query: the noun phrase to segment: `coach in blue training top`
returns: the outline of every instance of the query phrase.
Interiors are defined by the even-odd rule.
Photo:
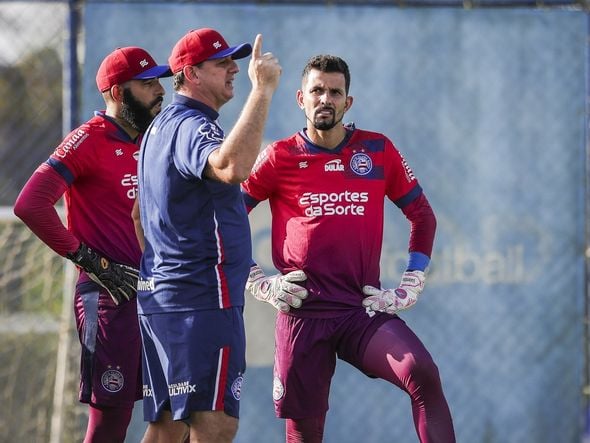
[[[251,263],[251,242],[249,225],[239,186],[249,175],[259,151],[272,97],[279,83],[281,67],[272,53],[261,54],[262,37],[257,35],[253,48],[246,43],[231,48],[218,32],[209,28],[190,31],[178,41],[168,59],[174,76],[174,98],[147,130],[141,148],[138,173],[140,221],[138,236],[144,245],[138,289],[138,306],[144,351],[144,419],[150,422],[143,442],[184,441],[189,430],[192,441],[231,442],[237,432],[241,383],[245,367],[245,335],[243,321],[244,290]],[[236,124],[227,137],[217,121],[219,109],[234,96],[233,81],[239,70],[236,60],[251,54],[249,73],[252,89]]]

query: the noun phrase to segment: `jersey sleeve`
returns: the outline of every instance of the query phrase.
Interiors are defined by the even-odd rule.
[[[423,270],[428,265],[432,252],[436,228],[436,217],[420,185],[408,163],[392,142],[387,142],[386,147],[386,191],[388,198],[394,202],[403,212],[410,224],[410,231],[408,249],[410,256],[408,269],[418,269]]]
[[[269,198],[272,194],[273,184],[276,184],[275,174],[276,168],[276,159],[274,145],[271,144],[262,151],[259,154],[248,179],[242,183],[242,192],[246,206],[249,211],[259,203]]]
[[[398,207],[402,208],[418,197],[421,192],[419,184],[412,170],[402,155],[391,141],[387,140],[385,147],[385,161],[386,193],[389,199],[395,203]]]
[[[409,249],[410,254],[415,253],[421,253],[429,259],[432,253],[436,227],[436,217],[425,195],[421,192],[417,198],[403,208],[402,211],[410,223],[410,228]]]
[[[203,120],[187,119],[180,125],[177,136],[176,150],[174,154],[174,159],[175,165],[179,172],[186,178],[194,178],[202,179],[203,173],[207,164],[209,155],[215,150],[219,148],[223,142],[224,138],[223,130],[213,122]]]
[[[57,173],[61,175],[68,185],[72,184],[76,177],[83,175],[86,168],[93,168],[96,163],[94,145],[90,136],[91,127],[87,124],[84,124],[68,134],[50,157],[47,163],[54,168]]]
[[[96,163],[94,145],[90,136],[91,126],[85,123],[68,134],[57,147],[46,162],[38,167],[22,189],[15,203],[14,212],[35,234],[53,250],[60,255],[64,256],[68,253],[76,250],[80,242],[63,224],[55,208],[55,204],[63,195],[71,184],[89,168],[93,168]]]
[[[36,235],[53,250],[63,257],[69,252],[75,251],[78,247],[80,242],[63,224],[55,208],[56,202],[62,197],[68,186],[64,178],[54,169],[46,163],[38,167],[22,189],[14,205],[14,212],[31,230]]]

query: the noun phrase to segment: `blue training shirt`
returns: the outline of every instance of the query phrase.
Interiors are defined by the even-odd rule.
[[[138,312],[144,314],[226,308],[244,305],[244,290],[251,262],[251,239],[249,222],[239,185],[230,185],[206,178],[203,174],[209,155],[220,146],[225,135],[217,121],[218,113],[205,104],[175,93],[172,103],[165,107],[148,128],[142,142],[138,166],[138,174],[141,221],[145,238],[145,248],[141,262],[138,290]]]

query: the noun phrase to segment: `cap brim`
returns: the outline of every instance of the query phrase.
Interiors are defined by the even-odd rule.
[[[140,79],[142,80],[155,78],[168,77],[172,76],[172,71],[168,65],[157,65],[133,77],[133,79]]]
[[[234,59],[240,59],[246,57],[250,55],[252,51],[252,47],[249,43],[245,43],[234,47],[231,47],[217,53],[208,59],[217,59],[226,57],[230,56]]]

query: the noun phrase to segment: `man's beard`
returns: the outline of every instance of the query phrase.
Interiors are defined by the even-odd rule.
[[[163,101],[163,97],[159,97],[148,106],[146,106],[137,100],[135,98],[129,89],[124,89],[123,96],[123,100],[121,114],[122,118],[132,126],[136,130],[141,133],[145,132],[154,118],[151,111],[154,106]]]
[[[334,119],[330,121],[323,120],[319,121],[314,121],[313,125],[316,130],[329,130],[335,127],[338,122]]]
[[[329,130],[333,128],[339,123],[343,120],[342,119],[336,120],[336,115],[335,110],[330,109],[333,113],[333,116],[331,120],[328,120],[324,119],[318,120],[314,119],[313,121],[313,125],[316,130],[320,130],[324,131]]]

